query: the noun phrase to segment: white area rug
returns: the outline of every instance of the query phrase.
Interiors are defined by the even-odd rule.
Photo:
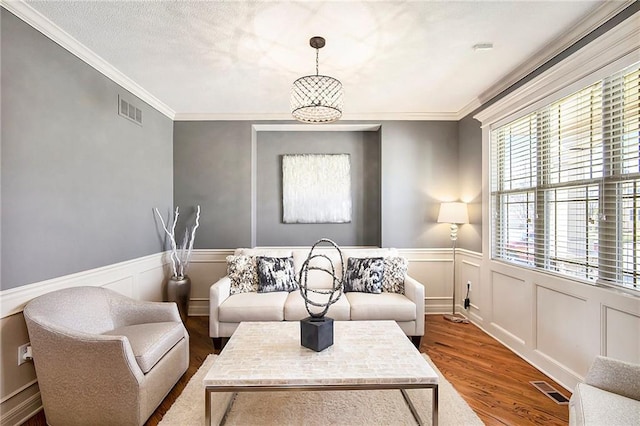
[[[265,392],[244,392],[238,393],[225,425],[416,425],[415,421],[399,390],[377,390],[373,391],[287,391]],[[191,379],[182,393],[160,422],[161,426],[202,426],[204,422],[204,392],[203,379],[215,359],[216,355],[209,355],[201,367]],[[423,355],[439,375],[439,424],[443,426],[452,425],[484,425],[468,405],[436,368],[427,356]],[[432,391],[429,389],[407,390],[425,424],[431,424],[431,405]],[[214,393],[212,399],[212,416],[214,421],[219,422],[230,398],[230,393]]]

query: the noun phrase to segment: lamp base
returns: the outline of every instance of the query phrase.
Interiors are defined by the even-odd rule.
[[[468,319],[458,315],[454,314],[446,314],[442,317],[446,320],[450,321],[454,323],[461,323],[468,324],[469,320]]]

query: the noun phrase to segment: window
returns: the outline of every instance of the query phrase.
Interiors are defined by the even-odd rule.
[[[640,63],[635,65],[511,122],[491,129],[491,170],[492,258],[520,265],[547,270],[585,280],[640,290]]]

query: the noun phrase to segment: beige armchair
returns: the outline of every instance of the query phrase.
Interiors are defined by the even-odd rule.
[[[189,336],[181,321],[176,304],[137,301],[101,287],[75,287],[52,292],[33,299],[23,310],[33,351],[33,358],[47,422],[51,425],[143,425],[186,370],[189,363]]]
[[[595,359],[588,372],[584,383],[579,383],[576,387],[569,403],[569,425],[609,425],[614,426],[629,425],[640,426],[640,364],[633,364],[605,357],[599,356]]]

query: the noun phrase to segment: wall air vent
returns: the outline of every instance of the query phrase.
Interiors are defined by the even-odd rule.
[[[142,126],[142,110],[131,103],[120,95],[118,95],[118,105],[119,115],[128,119],[133,122]]]

